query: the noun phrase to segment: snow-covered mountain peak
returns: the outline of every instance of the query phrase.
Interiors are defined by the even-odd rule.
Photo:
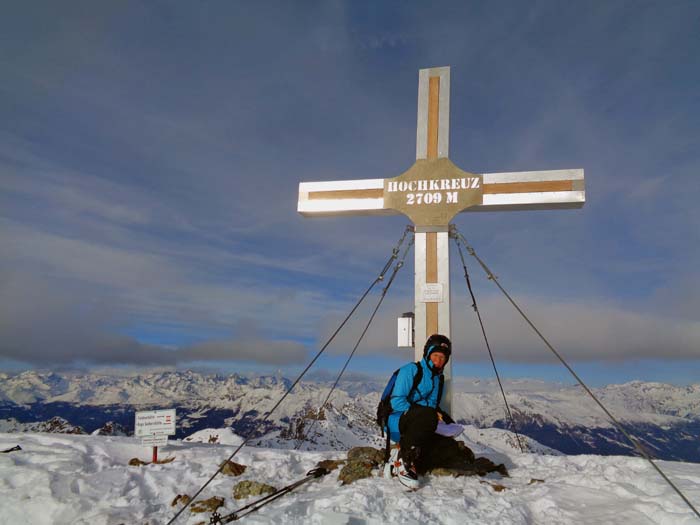
[[[90,432],[110,420],[133,426],[133,411],[160,408],[177,408],[179,435],[215,425],[228,425],[244,435],[254,429],[256,438],[265,434],[269,438],[287,440],[308,423],[329,392],[332,381],[300,382],[264,425],[258,426],[257,421],[275,405],[292,384],[278,374],[266,376],[214,375],[190,371],[161,371],[125,376],[89,373],[65,373],[31,371],[13,375],[9,374],[0,383],[0,419],[17,418],[26,422],[45,421],[58,414]],[[600,409],[578,386],[546,384],[535,380],[512,380],[504,384],[517,429],[554,448],[570,453],[630,453],[631,448]],[[618,420],[637,427],[647,446],[661,457],[700,461],[700,455],[691,438],[700,430],[700,385],[680,386],[637,381],[595,389],[597,395]],[[380,392],[386,381],[365,378],[358,381],[341,381],[332,396],[324,420],[317,421],[311,440],[314,446],[326,449],[347,445],[380,434],[373,419]],[[500,391],[492,380],[456,378],[451,415],[460,422],[483,428],[510,428]]]

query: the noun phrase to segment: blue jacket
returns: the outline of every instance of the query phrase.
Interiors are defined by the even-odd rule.
[[[417,371],[415,363],[409,363],[400,368],[391,397],[391,405],[393,410],[388,419],[388,430],[392,441],[398,442],[400,438],[399,427],[399,420],[402,414],[408,411],[411,405],[415,404],[437,408],[440,379],[441,373],[434,370],[433,365],[427,356],[420,361],[423,374],[420,382],[415,390],[411,392],[415,375]]]

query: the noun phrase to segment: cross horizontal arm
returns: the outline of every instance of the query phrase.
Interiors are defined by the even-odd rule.
[[[330,181],[320,182],[303,182],[299,184],[298,212],[303,216],[311,216],[364,215],[391,215],[399,213],[393,210],[384,208],[384,179],[367,179],[363,180]]]
[[[584,170],[580,169],[495,173],[476,175],[480,178],[483,191],[482,201],[463,210],[470,211],[531,210],[581,208],[585,202],[585,191]],[[385,206],[385,179],[357,180],[316,182],[302,182],[299,186],[298,212],[304,216],[371,215],[394,215],[400,213]],[[421,192],[421,184],[407,182],[406,192]],[[434,186],[439,190],[445,187],[438,178]]]
[[[513,172],[482,174],[483,182],[483,201],[481,205],[473,206],[463,211],[480,211],[565,209],[580,208],[585,204],[585,185],[583,168],[562,170],[537,171],[525,172]]]

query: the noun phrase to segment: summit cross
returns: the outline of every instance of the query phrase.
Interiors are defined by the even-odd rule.
[[[299,187],[298,212],[306,217],[349,215],[406,215],[415,224],[415,324],[414,351],[416,360],[422,359],[422,346],[430,334],[440,333],[451,338],[449,239],[450,221],[460,212],[485,211],[564,209],[579,208],[585,204],[584,170],[580,169],[475,174],[463,171],[449,160],[449,129],[450,67],[439,67],[419,70],[416,161],[406,172],[394,178],[314,182],[300,182]],[[451,359],[445,369],[445,384],[442,407],[449,412],[452,400]]]

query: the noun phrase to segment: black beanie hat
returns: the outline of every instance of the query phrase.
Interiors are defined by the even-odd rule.
[[[424,358],[429,356],[433,352],[438,351],[446,356],[448,362],[451,355],[451,349],[452,345],[449,338],[440,334],[433,334],[426,341],[423,354]]]

